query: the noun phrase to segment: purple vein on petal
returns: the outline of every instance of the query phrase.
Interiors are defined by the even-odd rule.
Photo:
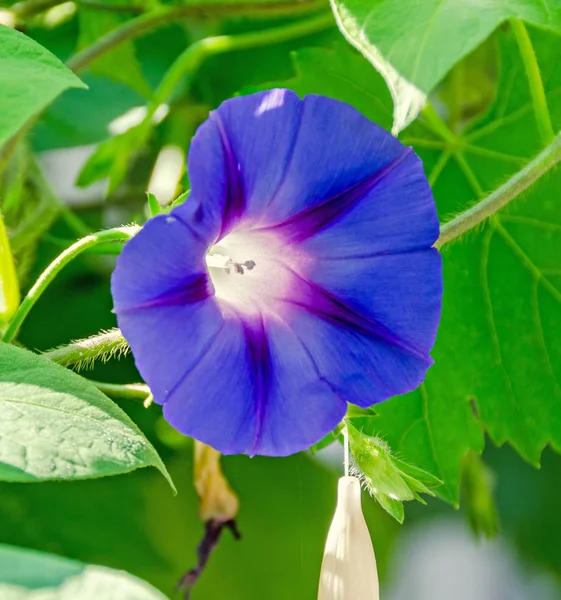
[[[234,153],[223,122],[217,111],[212,111],[210,116],[218,131],[224,155],[224,163],[226,183],[226,196],[223,209],[221,230],[218,239],[222,238],[230,231],[237,220],[243,213],[245,209],[245,200],[242,183],[239,172],[239,164]]]
[[[290,272],[298,279],[298,283],[305,292],[300,298],[288,297],[280,299],[285,302],[302,308],[311,314],[325,320],[350,329],[362,334],[373,336],[390,345],[405,351],[423,360],[433,362],[429,355],[397,336],[384,325],[373,318],[362,315],[320,286],[303,278],[293,270],[289,268]]]
[[[250,369],[252,373],[255,409],[255,427],[253,443],[250,455],[255,455],[259,448],[262,436],[266,407],[272,383],[272,363],[269,343],[262,317],[258,316],[252,324],[242,318],[241,321],[247,346],[247,354]]]
[[[213,295],[212,285],[207,273],[199,273],[187,283],[182,285],[176,289],[172,290],[148,300],[131,305],[115,307],[115,312],[122,314],[136,310],[185,304],[190,304],[205,300]]]
[[[266,230],[273,230],[284,238],[287,243],[299,243],[315,235],[328,227],[353,208],[359,201],[397,168],[412,152],[412,148],[406,148],[402,154],[381,169],[333,197],[320,204],[291,217],[285,221],[276,225],[261,229]]]

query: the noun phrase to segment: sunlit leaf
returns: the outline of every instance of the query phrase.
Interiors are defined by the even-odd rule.
[[[0,597],[4,600],[96,600],[102,598],[109,600],[166,600],[165,596],[145,582],[125,572],[94,565],[87,565],[51,554],[0,544]]]
[[[158,454],[142,433],[122,410],[85,379],[45,358],[23,349],[7,344],[0,344],[0,479],[7,481],[36,481],[52,479],[80,479],[125,473],[141,467],[156,466],[173,485]]]
[[[482,3],[466,0],[402,0],[398,2],[391,0],[330,0],[342,33],[373,65],[385,78],[394,100],[394,131],[399,132],[415,119],[424,105],[427,96],[453,65],[483,42],[500,24],[511,18],[516,18],[561,32],[561,6],[557,0],[488,0]]]
[[[86,87],[62,62],[39,44],[25,35],[1,24],[0,26],[0,146],[22,127],[28,119],[36,114],[68,88],[82,88]]]

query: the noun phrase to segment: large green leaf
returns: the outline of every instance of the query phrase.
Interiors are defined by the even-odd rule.
[[[453,65],[475,48],[502,23],[511,18],[516,18],[561,32],[561,4],[556,0],[488,0],[481,2],[469,0],[354,0],[330,0],[340,28],[345,37],[366,57],[385,78],[394,100],[394,130],[400,131],[415,118],[423,107],[427,96]]]
[[[5,26],[0,26],[0,145],[12,136],[27,120],[45,107],[64,91],[69,88],[86,87],[62,62],[43,47],[23,34]]]
[[[169,479],[166,469],[154,448],[125,413],[84,378],[38,355],[8,344],[0,344],[0,479],[7,481],[35,481],[53,479],[82,479],[129,472],[140,467],[155,466]]]
[[[477,451],[482,443],[472,427],[476,414],[495,444],[510,442],[526,460],[538,465],[543,448],[548,442],[561,449],[560,379],[561,373],[561,354],[555,340],[561,328],[559,257],[561,253],[561,213],[555,200],[561,181],[557,170],[512,203],[508,209],[465,238],[443,249],[445,289],[443,315],[434,355],[435,362],[422,389],[407,397],[394,399],[379,408],[371,424],[374,429],[386,432],[388,441],[410,457],[424,457],[420,464],[430,470],[429,457],[435,474],[445,479],[449,499],[456,499],[459,462],[448,457],[449,450],[461,442]],[[520,169],[540,148],[529,88],[512,33],[499,31],[502,71],[498,95],[489,115],[450,145],[419,123],[406,132],[416,144],[430,174],[441,217],[461,211]],[[540,31],[532,35],[547,87],[549,105],[557,128],[561,125],[559,91],[561,75],[553,49],[560,43],[558,37]],[[431,446],[419,446],[419,433],[432,424]]]
[[[84,564],[41,552],[0,544],[0,597],[4,600],[96,600],[102,598],[106,600],[166,600],[165,596],[145,582],[125,572],[98,566]]]

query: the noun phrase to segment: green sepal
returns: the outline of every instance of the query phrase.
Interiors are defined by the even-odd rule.
[[[154,217],[163,212],[163,208],[158,201],[153,193],[146,191],[148,206],[150,217]]]
[[[442,485],[441,481],[432,475],[395,457],[387,443],[380,438],[367,435],[357,429],[351,422],[347,421],[350,452],[352,459],[351,471],[355,476],[359,477],[370,493],[389,514],[402,524],[404,517],[403,501],[415,500],[426,503],[420,494],[435,495],[432,489]]]
[[[191,191],[190,189],[184,192],[177,197],[174,201],[169,204],[168,210],[171,210],[176,207],[182,204],[188,197]]]

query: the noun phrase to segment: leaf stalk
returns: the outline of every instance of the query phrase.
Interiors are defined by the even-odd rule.
[[[438,239],[435,246],[439,248],[478,225],[494,214],[527,189],[546,173],[561,161],[561,132],[554,139],[550,144],[522,169],[504,184],[480,202],[443,225]]]
[[[523,22],[517,19],[512,19],[510,23],[517,42],[524,65],[529,85],[536,121],[540,135],[544,145],[550,144],[554,140],[555,135],[548,106],[542,78],[536,56],[531,39]]]

